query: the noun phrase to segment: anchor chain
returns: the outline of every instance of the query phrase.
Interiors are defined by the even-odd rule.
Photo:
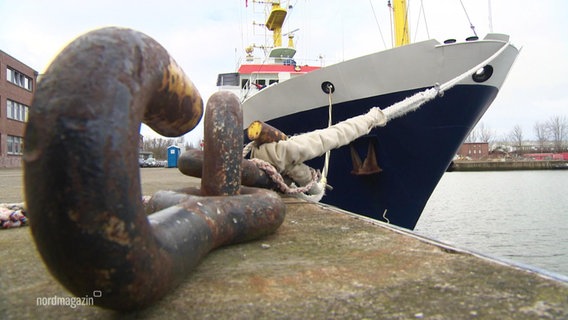
[[[211,165],[204,168],[201,188],[158,192],[149,202],[158,211],[147,217],[142,202],[140,174],[137,162],[140,123],[145,123],[162,135],[179,136],[194,128],[203,114],[203,103],[198,91],[162,46],[144,34],[129,29],[105,28],[87,33],[71,43],[56,57],[38,84],[25,133],[24,166],[25,192],[31,231],[39,252],[52,275],[77,297],[91,296],[97,292],[94,302],[97,306],[124,311],[146,307],[168,294],[208,252],[220,246],[254,239],[274,232],[284,220],[285,205],[278,195],[269,190],[240,187],[242,135],[242,111],[237,97],[227,92],[219,92],[209,100],[205,117],[206,132],[204,162]]]

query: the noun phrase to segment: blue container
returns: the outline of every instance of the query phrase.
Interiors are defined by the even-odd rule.
[[[179,147],[175,146],[171,145],[173,146],[168,147],[167,152],[168,156],[167,157],[167,166],[168,168],[177,167],[177,164],[178,160],[181,150]]]

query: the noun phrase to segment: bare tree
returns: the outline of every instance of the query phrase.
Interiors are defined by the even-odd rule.
[[[473,129],[468,135],[465,140],[464,142],[469,143],[474,143],[479,141],[478,138],[478,133],[476,129]]]
[[[522,151],[523,137],[523,131],[521,126],[517,124],[509,134],[509,138],[513,145],[516,146],[518,151]]]
[[[181,146],[185,144],[185,136],[183,135],[174,140],[178,146]]]
[[[559,152],[564,150],[565,144],[568,138],[568,119],[564,116],[552,116],[546,123],[547,130],[554,145],[555,151]]]
[[[167,159],[167,148],[174,143],[174,139],[156,138],[151,138],[149,139],[144,139],[143,146],[144,151],[152,152],[156,159]]]
[[[547,124],[542,122],[536,122],[534,126],[534,130],[537,141],[538,143],[540,153],[544,150],[544,147],[548,139]]]
[[[192,149],[196,149],[196,147],[194,145],[193,141],[189,141],[185,143],[184,147],[186,151]]]
[[[466,142],[470,143],[481,142],[485,142],[490,144],[494,142],[495,138],[495,132],[486,127],[484,123],[478,123],[478,124],[469,134],[465,141]]]
[[[477,130],[479,131],[478,135],[480,142],[491,143],[495,140],[495,132],[486,127],[484,123],[479,123]]]

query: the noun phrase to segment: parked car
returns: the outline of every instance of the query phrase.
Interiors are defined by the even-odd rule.
[[[152,167],[166,167],[167,165],[167,161],[163,160],[156,160],[155,158],[151,157],[144,160],[143,159],[139,159],[139,165],[141,168]]]
[[[158,163],[155,158],[150,157],[143,161],[143,164],[142,162],[141,167],[154,167],[158,166]]]

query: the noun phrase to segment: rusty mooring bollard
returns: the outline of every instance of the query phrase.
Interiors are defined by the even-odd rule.
[[[94,303],[102,307],[120,310],[131,310],[148,306],[165,295],[211,250],[219,246],[252,239],[274,232],[284,220],[285,208],[282,200],[274,193],[266,190],[238,188],[233,173],[219,180],[234,191],[231,196],[202,196],[176,193],[175,200],[166,201],[170,206],[147,217],[142,206],[138,153],[139,126],[142,121],[163,135],[178,136],[194,128],[201,117],[203,108],[199,93],[165,50],[155,41],[141,33],[126,29],[106,28],[85,34],[70,44],[51,64],[37,87],[25,135],[24,166],[25,192],[32,233],[38,249],[49,270],[69,291],[80,297],[94,297]],[[214,100],[219,97],[230,103],[209,105],[211,109],[229,106],[236,113],[241,111],[239,103],[226,93],[219,93]],[[240,171],[240,160],[229,158],[227,170],[234,172]],[[224,126],[242,128],[242,123],[225,123]],[[228,131],[220,131],[217,137],[223,139]],[[241,153],[228,151],[231,158]],[[219,150],[217,156],[225,155],[225,150]],[[205,122],[217,121],[206,116]]]
[[[276,184],[266,173],[250,160],[243,159],[242,163],[241,184],[245,186],[277,190],[278,186]],[[186,175],[199,178],[202,178],[202,174],[204,163],[204,154],[203,150],[191,149],[186,151],[179,156],[177,165],[180,172]]]

